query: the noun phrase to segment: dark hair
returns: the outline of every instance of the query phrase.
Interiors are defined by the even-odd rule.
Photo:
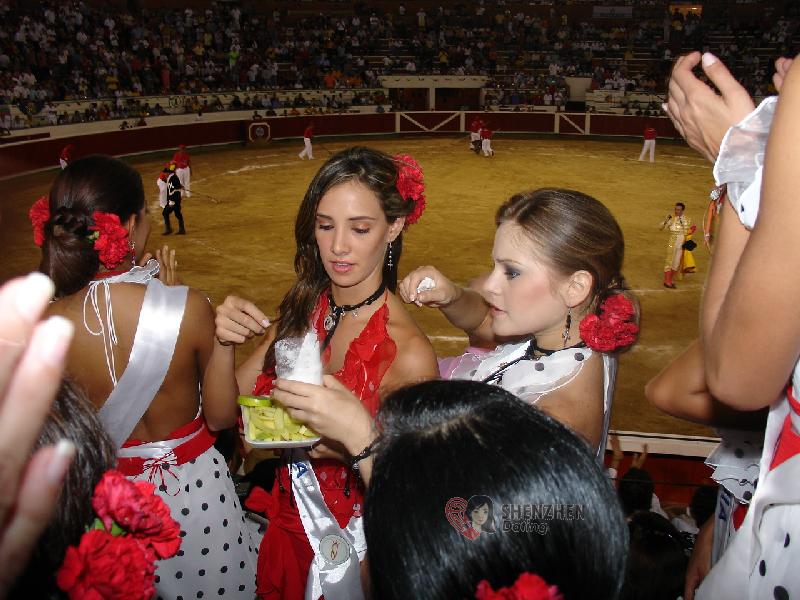
[[[652,478],[648,471],[635,467],[630,469],[619,479],[618,490],[618,494],[625,514],[628,515],[636,511],[645,511],[649,510],[652,504],[652,496],[654,492],[654,486]]]
[[[566,599],[617,599],[623,581],[627,543],[625,523],[611,484],[585,443],[563,425],[500,387],[469,381],[429,381],[396,391],[387,397],[377,417],[381,435],[376,447],[373,473],[365,498],[365,528],[369,559],[370,587],[374,598],[389,599],[425,598],[430,599],[473,598],[478,583],[485,578],[495,588],[512,585],[522,572],[538,573],[551,585],[557,585]],[[580,518],[547,520],[548,534],[499,532],[469,541],[446,519],[445,506],[452,497],[468,498],[476,494],[489,494],[507,517],[507,505],[580,506]],[[410,518],[386,519],[401,507]]]
[[[678,202],[674,205],[677,206],[675,207],[680,206],[682,210],[685,210],[685,204],[681,202]]]
[[[633,513],[629,520],[630,548],[625,584],[622,596],[623,600],[674,600],[683,595],[685,574],[687,563],[686,549],[679,532],[667,519],[658,514],[647,511]]]
[[[469,498],[465,511],[465,515],[468,521],[472,524],[471,514],[474,510],[478,509],[485,505],[488,506],[488,519],[481,527],[484,532],[495,533],[493,501],[489,496],[483,495],[475,495]]]
[[[364,147],[351,147],[332,156],[319,170],[309,185],[298,211],[295,224],[296,253],[294,263],[297,279],[280,304],[278,311],[278,327],[275,341],[289,337],[303,334],[307,329],[309,320],[320,295],[329,286],[330,281],[321,259],[315,235],[317,207],[323,196],[334,186],[351,181],[359,182],[375,194],[389,224],[397,219],[411,214],[415,206],[414,200],[402,198],[397,188],[397,166],[393,158],[380,151]],[[389,289],[394,292],[397,285],[397,272],[402,251],[402,233],[392,242],[393,267],[389,268],[384,262],[383,279]],[[264,371],[274,366],[274,341],[265,356]]]
[[[62,562],[68,546],[78,544],[82,535],[95,518],[91,502],[95,487],[105,471],[113,467],[116,461],[116,450],[97,418],[95,409],[78,386],[68,380],[64,380],[55,399],[36,445],[35,449],[54,444],[63,439],[71,441],[76,449],[76,454],[66,474],[54,514],[39,541],[26,569],[18,580],[11,594],[11,598],[46,598],[56,590],[55,574]]]
[[[577,191],[554,188],[543,188],[515,194],[499,208],[496,214],[496,226],[510,221],[521,227],[536,246],[538,255],[559,275],[566,277],[581,269],[589,272],[593,280],[593,288],[588,298],[588,311],[598,311],[601,303],[611,295],[626,293],[627,287],[621,271],[624,257],[624,240],[621,228],[607,207],[592,197]],[[638,322],[638,302],[632,295],[626,294],[636,308]]]
[[[50,190],[49,199],[50,218],[45,224],[41,263],[39,269],[55,282],[56,298],[74,293],[84,287],[98,271],[100,263],[92,241],[88,239],[91,232],[87,229],[94,224],[92,217],[94,211],[117,214],[123,224],[133,215],[138,215],[144,207],[144,194],[140,175],[132,167],[115,158],[99,155],[93,155],[73,161],[57,177]]]
[[[690,503],[691,515],[699,529],[713,515],[716,509],[718,490],[718,486],[704,485],[700,485],[693,495]]]

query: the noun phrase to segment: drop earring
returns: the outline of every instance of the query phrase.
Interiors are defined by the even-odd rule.
[[[133,240],[129,240],[129,245],[131,253],[131,258],[132,266],[136,266],[136,260],[135,243]]]
[[[394,266],[392,252],[392,242],[388,242],[387,257],[387,267],[391,270]]]
[[[571,314],[571,307],[568,307],[568,312],[566,316],[565,328],[562,335],[563,341],[563,348],[567,348],[567,344],[571,337],[570,332],[572,319]]]

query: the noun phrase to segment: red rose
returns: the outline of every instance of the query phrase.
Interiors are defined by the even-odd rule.
[[[41,247],[44,241],[44,225],[50,219],[49,204],[49,200],[47,196],[41,196],[33,205],[29,211],[29,218],[33,227],[33,232],[34,242],[37,246]]]
[[[100,260],[107,269],[111,269],[117,266],[130,254],[131,250],[128,238],[128,232],[121,224],[119,216],[115,214],[97,211],[93,213],[94,226],[89,227],[89,231],[97,231],[99,235],[95,238],[94,248],[98,253]]]
[[[521,574],[513,586],[500,588],[495,592],[487,580],[482,580],[478,585],[475,596],[476,600],[563,600],[563,596],[559,592],[557,586],[549,586],[542,578],[537,575],[525,572]]]
[[[404,154],[394,156],[398,172],[396,187],[401,196],[405,201],[414,201],[414,207],[411,213],[406,216],[405,227],[415,224],[419,219],[424,211],[426,203],[425,204],[423,173],[419,164],[410,155]]]
[[[91,530],[82,536],[80,544],[76,549],[73,545],[67,549],[64,561],[56,576],[57,586],[69,595],[70,600],[102,600],[106,599],[125,600],[148,600],[155,594],[154,579],[154,556],[135,539],[130,537],[115,537],[102,530]]]

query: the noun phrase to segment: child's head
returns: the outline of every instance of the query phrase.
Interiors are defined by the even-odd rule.
[[[555,420],[501,388],[470,381],[430,381],[399,390],[386,398],[377,419],[381,432],[365,504],[365,522],[371,590],[375,598],[472,598],[478,583],[485,578],[495,589],[513,584],[522,572],[533,572],[559,588],[566,599],[616,597],[622,585],[627,547],[625,524],[614,491],[585,442]],[[489,505],[485,498],[491,499],[495,533],[469,537],[470,513]],[[470,507],[469,498],[477,498]]]

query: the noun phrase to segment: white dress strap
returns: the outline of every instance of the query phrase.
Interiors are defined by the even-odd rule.
[[[98,412],[98,416],[118,449],[122,446],[144,414],[163,383],[171,362],[183,317],[188,291],[187,286],[166,286],[155,278],[147,282],[147,287],[128,364],[105,403]]]

